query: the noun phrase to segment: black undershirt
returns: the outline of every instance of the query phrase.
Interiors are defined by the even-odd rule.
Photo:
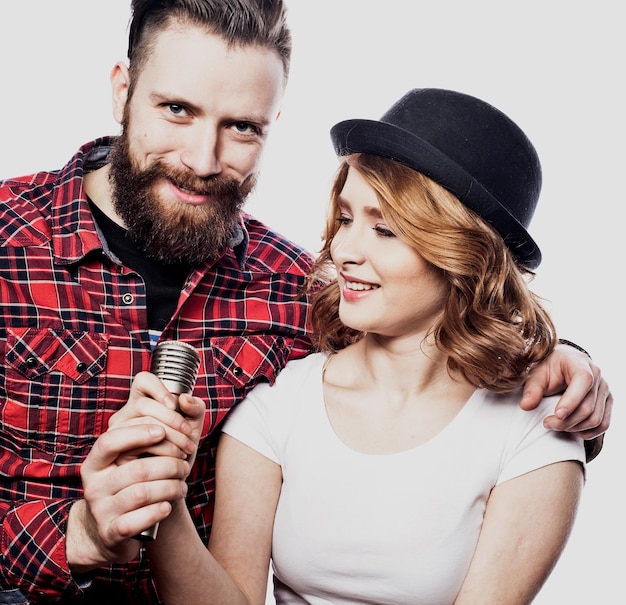
[[[107,216],[89,199],[90,206],[95,220],[103,234],[111,251],[121,260],[124,265],[132,269],[143,278],[146,288],[148,326],[150,330],[162,331],[175,311],[181,291],[189,273],[190,266],[183,262],[165,263],[150,258],[135,245],[127,235],[126,230]]]

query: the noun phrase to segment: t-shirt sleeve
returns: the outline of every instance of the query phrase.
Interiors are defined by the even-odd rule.
[[[261,383],[251,391],[245,399],[231,410],[223,427],[223,431],[275,462],[281,465],[285,447],[297,418],[307,401],[322,394],[314,391],[319,388],[322,364],[325,358],[320,354],[314,354],[302,359],[289,361],[281,372],[272,386],[267,383]]]
[[[569,460],[579,461],[585,470],[585,454],[584,443],[582,439],[567,432],[548,430],[543,425],[544,418],[552,414],[559,397],[546,397],[535,410],[525,411],[517,406],[515,413],[515,422],[511,422],[511,427],[500,473],[497,484],[553,463]]]
[[[272,409],[269,405],[271,398],[276,396],[274,408],[279,407],[276,395],[280,388],[275,389],[267,384],[260,384],[241,402],[230,412],[223,427],[222,431],[245,444],[264,456],[275,462],[280,464],[279,448],[276,439],[276,433],[272,429]]]

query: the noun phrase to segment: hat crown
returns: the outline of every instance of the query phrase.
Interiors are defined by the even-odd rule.
[[[502,112],[488,103],[469,95],[445,89],[425,88],[410,90],[378,120],[351,119],[338,123],[331,130],[331,137],[338,156],[361,152],[390,158],[424,174],[450,191],[463,203],[492,225],[498,231],[513,254],[521,264],[533,270],[541,261],[541,251],[526,230],[532,218],[538,201],[542,180],[540,163],[534,147],[520,128]]]
[[[382,116],[381,121],[403,129],[425,141],[454,161],[490,193],[525,227],[529,226],[539,198],[542,180],[540,163],[535,148],[520,128],[500,110],[477,98],[454,91],[438,89],[414,89],[406,94]]]

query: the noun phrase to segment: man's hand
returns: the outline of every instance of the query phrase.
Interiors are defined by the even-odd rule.
[[[165,518],[171,510],[171,501],[185,497],[187,490],[185,479],[189,472],[189,464],[185,459],[168,456],[142,457],[137,456],[121,465],[116,462],[125,452],[146,450],[165,439],[165,430],[160,425],[147,425],[130,426],[109,430],[98,438],[81,468],[81,474],[84,490],[84,500],[78,501],[72,508],[69,515],[66,540],[66,552],[68,563],[74,572],[81,573],[102,565],[127,562],[138,555],[140,543],[132,537],[144,529]]]
[[[171,394],[160,379],[152,373],[142,372],[135,376],[127,404],[112,416],[109,421],[109,429],[147,424],[154,424],[165,429],[165,439],[142,452],[128,451],[117,463],[121,463],[141,453],[146,454],[187,458],[192,463],[201,436],[206,407],[201,399],[187,394],[176,396]]]
[[[202,399],[186,394],[172,395],[158,377],[148,372],[143,372],[136,375],[127,404],[112,416],[109,421],[109,429],[148,424],[152,424],[162,427],[165,431],[165,439],[140,452],[130,451],[118,460],[120,464],[139,454],[147,454],[185,458],[192,465],[201,436],[206,412],[206,407]]]
[[[108,430],[98,438],[81,468],[84,498],[73,506],[69,514],[66,542],[67,561],[74,572],[82,573],[103,565],[128,562],[139,554],[140,543],[132,537],[167,517],[171,510],[171,502],[184,498],[187,492],[186,478],[190,471],[200,438],[205,412],[204,403],[200,399],[189,395],[173,396],[155,375],[143,371],[136,376],[132,384],[128,403],[110,418]],[[175,411],[179,404],[182,414]]]
[[[543,396],[563,393],[557,404],[554,414],[544,419],[544,425],[549,429],[574,433],[587,440],[600,436],[609,428],[613,403],[613,398],[608,385],[601,374],[600,368],[585,354],[567,345],[558,345],[548,359],[533,369],[526,382],[520,406],[526,410],[535,409]]]

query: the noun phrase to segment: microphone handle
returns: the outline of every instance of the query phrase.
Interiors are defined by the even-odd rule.
[[[154,349],[151,365],[151,372],[158,376],[176,398],[183,393],[192,393],[200,363],[200,358],[196,349],[190,344],[179,341],[163,341]],[[133,537],[140,541],[152,541],[156,539],[159,523],[153,525]]]

